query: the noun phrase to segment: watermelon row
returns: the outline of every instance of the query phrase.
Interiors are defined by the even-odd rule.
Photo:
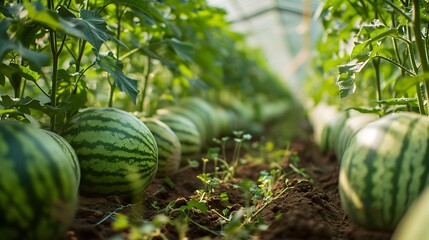
[[[60,237],[71,224],[76,209],[78,192],[91,196],[117,195],[124,197],[139,197],[155,176],[163,177],[175,172],[181,165],[185,165],[189,159],[197,159],[204,148],[212,144],[212,139],[231,134],[233,130],[252,130],[251,122],[255,115],[240,102],[236,102],[228,108],[213,105],[200,98],[187,98],[176,105],[159,110],[153,118],[137,117],[130,113],[115,108],[88,108],[73,116],[59,131],[60,135],[34,126],[12,121],[0,121],[0,196],[0,210],[4,213],[0,218],[0,236],[10,239],[55,239]]]
[[[355,223],[369,229],[394,230],[403,217],[413,203],[429,185],[429,153],[428,149],[429,141],[428,133],[429,125],[429,118],[415,113],[400,112],[380,117],[373,114],[363,114],[350,110],[337,113],[325,122],[324,130],[319,128],[320,145],[322,150],[334,152],[340,164],[339,183],[339,188],[341,203],[347,214]]]

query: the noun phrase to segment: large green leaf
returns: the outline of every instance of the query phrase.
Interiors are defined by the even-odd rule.
[[[420,75],[413,76],[409,76],[403,77],[399,79],[395,82],[395,90],[399,93],[403,93],[405,92],[412,87],[421,82],[423,82],[427,79],[429,79],[429,74],[418,74]]]
[[[5,65],[7,64],[0,63],[0,73],[5,76],[11,79],[13,74],[17,74],[23,78],[33,81],[37,81],[40,77],[40,75],[32,70],[27,66],[24,66],[12,63],[9,65]]]
[[[20,98],[11,98],[10,96],[4,95],[2,95],[0,101],[0,105],[4,107],[6,109],[17,109],[19,112],[27,114],[31,114],[30,108],[31,109],[33,109],[38,110],[48,115],[49,116],[53,116],[58,110],[58,108],[55,108],[47,104],[44,104],[37,100],[30,97]]]
[[[46,8],[40,3],[40,1],[33,3],[31,3],[26,1],[25,0],[24,5],[28,12],[28,17],[34,21],[44,25],[49,28],[55,30],[62,30],[62,28],[61,23],[60,23],[58,14],[54,11]]]
[[[106,41],[110,40],[120,44],[124,46],[120,41],[112,36],[108,33],[106,21],[95,11],[83,10],[80,11],[80,18],[76,18],[69,14],[69,12],[61,10],[60,12],[61,16],[60,20],[63,30],[68,34],[87,41],[95,48],[98,52],[102,44]]]
[[[168,44],[180,58],[186,61],[192,62],[192,56],[194,53],[194,49],[192,44],[181,41],[175,38],[171,38],[173,39],[165,39],[164,42]]]
[[[395,28],[389,28],[387,27],[378,20],[375,20],[370,23],[372,24],[362,26],[358,35],[362,35],[366,33],[369,37],[368,39],[363,42],[359,43],[355,43],[355,46],[352,51],[351,55],[351,59],[353,59],[364,54],[364,55],[368,55],[365,51],[368,46],[370,46],[370,44],[375,42],[380,41],[389,36],[394,37],[399,37],[398,30]]]
[[[44,66],[49,62],[49,55],[47,54],[37,52],[24,47],[18,42],[10,39],[7,32],[10,25],[10,22],[6,20],[2,20],[0,23],[0,61],[3,60],[7,52],[11,51],[15,51],[34,66],[38,69],[40,69]]]
[[[111,75],[114,79],[116,84],[119,89],[127,94],[132,100],[136,105],[137,95],[139,91],[137,87],[137,80],[129,78],[123,73],[122,68],[122,62],[114,57],[112,52],[109,52],[108,55],[98,55],[97,63],[100,67]]]

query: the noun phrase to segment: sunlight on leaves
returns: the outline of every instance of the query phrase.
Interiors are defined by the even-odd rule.
[[[47,9],[41,5],[41,2],[37,2],[33,4],[29,2],[25,1],[24,0],[24,5],[27,9],[29,18],[30,18],[34,21],[45,25],[49,28],[55,30],[62,30],[62,26],[59,20],[59,18],[58,14],[54,11]]]

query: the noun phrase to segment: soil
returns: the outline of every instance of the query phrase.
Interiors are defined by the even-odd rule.
[[[113,225],[122,213],[130,218],[129,226],[143,226],[142,221],[149,221],[162,212],[171,219],[172,224],[166,224],[161,228],[164,239],[180,239],[180,232],[185,232],[187,239],[259,239],[263,240],[280,239],[315,239],[319,240],[328,239],[390,239],[392,232],[371,231],[355,225],[346,215],[341,207],[338,190],[338,162],[332,154],[320,152],[316,145],[311,141],[311,131],[307,129],[299,137],[295,136],[289,147],[289,152],[297,154],[284,156],[275,165],[277,169],[281,168],[288,178],[283,179],[275,184],[272,191],[277,198],[273,199],[269,204],[263,207],[264,201],[256,199],[256,205],[259,211],[253,218],[254,222],[263,223],[258,225],[266,228],[255,228],[255,225],[249,224],[244,228],[232,229],[227,237],[220,235],[221,230],[226,231],[225,220],[218,215],[225,209],[229,209],[229,213],[239,213],[246,205],[246,195],[238,186],[247,180],[257,181],[261,171],[273,169],[269,159],[262,161],[246,161],[246,155],[243,155],[244,162],[239,165],[233,178],[218,184],[212,193],[206,197],[207,213],[195,208],[188,210],[186,216],[176,209],[186,208],[189,200],[199,197],[195,191],[204,188],[201,180],[196,177],[203,169],[186,167],[170,176],[173,186],[163,179],[155,179],[145,192],[145,196],[140,199],[124,199],[114,196],[99,198],[80,197],[80,204],[73,225],[62,240],[119,239],[130,239],[136,228],[143,232],[143,228],[134,227],[134,230],[114,230]],[[309,178],[298,173],[290,168],[291,156],[299,156],[299,161],[294,166],[305,170]],[[221,193],[227,193],[227,200],[221,198]],[[271,128],[270,134],[277,131]],[[168,205],[175,201],[174,207]],[[304,123],[303,128],[309,128]],[[163,239],[158,236],[153,239]],[[231,148],[228,152],[233,153]],[[187,225],[187,229],[182,228]]]

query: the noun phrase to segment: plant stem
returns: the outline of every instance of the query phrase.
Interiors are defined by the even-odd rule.
[[[379,107],[381,107],[381,102],[380,104],[381,96],[381,87],[380,70],[380,59],[374,59],[372,60],[375,72],[375,76],[376,94],[376,98],[379,103]]]
[[[409,26],[407,25],[405,26],[409,41],[407,41],[407,49],[411,64],[412,69],[414,72],[409,75],[413,76],[417,75],[418,71],[418,69],[415,58],[414,51],[414,45],[411,44],[413,37]],[[418,99],[419,109],[420,114],[425,115],[424,98],[420,89],[420,83],[416,83],[415,86]]]
[[[152,72],[151,65],[151,57],[148,56],[147,71],[145,75],[145,79],[143,87],[141,100],[140,109],[141,112],[144,112],[145,108],[144,106],[146,97],[147,89],[150,78],[151,70]]]
[[[396,60],[399,63],[403,64],[399,51],[398,46],[397,40],[394,38],[392,38],[394,51],[395,52]],[[401,68],[401,77],[403,78],[405,77],[405,73],[404,69]],[[395,20],[393,12],[392,14],[392,22],[395,28]],[[410,105],[407,102],[406,107],[407,105],[407,111],[410,111],[411,109]],[[407,92],[405,92],[404,95],[404,97],[408,98],[409,97]]]
[[[234,177],[235,171],[238,164],[242,142],[241,138],[240,141],[236,143],[233,153],[232,165],[231,172],[231,178]]]
[[[113,98],[116,87],[116,84],[113,82],[112,84],[109,79],[110,87],[111,85],[110,91],[108,105],[108,107],[113,107]],[[109,75],[108,78],[110,78]]]
[[[58,61],[57,47],[56,40],[56,35],[54,31],[55,30],[49,30],[50,41],[52,58],[52,75],[51,79],[52,83],[51,88],[51,94],[50,98],[52,107],[55,108],[57,104],[57,95],[57,81]],[[55,131],[56,118],[56,114],[54,113],[52,117],[51,115],[51,120],[50,125],[51,131]]]
[[[423,37],[421,33],[420,2],[419,0],[413,0],[413,20],[412,25],[416,43],[417,51],[419,55],[423,72],[423,74],[429,73],[429,65],[427,57],[426,49],[423,41]],[[426,99],[429,99],[429,81],[428,77],[424,76],[425,80],[424,80]]]
[[[120,5],[116,5],[117,26],[116,36],[118,40],[120,40],[121,34],[121,25],[122,13],[123,13],[121,10]],[[109,97],[109,101],[108,105],[109,107],[113,107],[113,105],[114,93],[116,89],[116,85],[114,80],[112,84],[109,80],[109,82],[111,87]],[[120,47],[119,42],[116,46],[116,58],[119,59],[120,53]]]
[[[408,20],[406,21],[412,22],[412,19],[404,12],[395,4],[394,3],[389,1],[390,0],[384,0],[385,4],[386,3],[399,13],[404,17]]]

